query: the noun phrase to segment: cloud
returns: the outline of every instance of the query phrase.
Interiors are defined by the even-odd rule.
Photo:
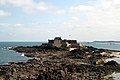
[[[66,14],[66,10],[62,10],[56,9],[53,13],[53,14],[58,16],[62,16]]]
[[[88,5],[84,5],[84,6],[82,5],[74,6],[67,9],[67,14],[71,14],[71,15],[68,20],[65,21],[63,26],[66,27],[67,30],[64,32],[68,32],[70,35],[72,32],[72,35],[77,38],[78,38],[79,35],[80,37],[79,36],[79,40],[87,41],[87,40],[91,41],[96,40],[114,40],[112,39],[118,40],[120,39],[118,34],[120,34],[119,30],[120,30],[120,1],[118,0],[98,0],[100,1],[96,1],[94,4]]]
[[[72,13],[77,13],[84,12],[93,11],[94,9],[94,7],[93,6],[85,5],[79,5],[77,6],[73,6],[69,8],[69,12]]]
[[[24,27],[24,24],[16,23],[18,24],[14,24],[13,27],[18,27],[16,28],[20,27]]]
[[[53,6],[46,3],[42,1],[36,2],[33,0],[0,0],[0,5],[3,6],[15,7],[19,7],[23,9],[25,12],[29,13],[30,12],[31,13],[39,11],[43,11],[41,12],[45,11],[43,12],[48,11],[52,11],[53,8],[54,10]]]
[[[52,4],[47,3],[43,1],[35,2],[35,0],[0,0],[0,6],[13,7],[17,7],[23,9],[23,11],[27,12],[25,13],[29,13],[32,14],[30,13],[41,12],[48,12],[52,14],[60,16],[58,15],[65,15],[66,14],[66,10],[63,9],[63,10],[58,9],[57,7],[52,5]]]
[[[40,10],[41,11],[46,11],[53,8],[52,7],[52,6],[49,5],[44,2],[39,2],[36,7],[36,9]]]
[[[52,32],[54,32],[57,30],[55,29],[50,29],[52,28],[49,29],[44,28],[47,27],[47,26],[45,26],[39,24],[39,26],[31,26],[23,24],[17,23],[19,24],[12,24],[4,23],[0,23],[0,31],[1,35],[0,33],[1,39],[0,40],[4,40],[2,41],[6,40],[21,41],[38,41],[43,40],[41,41],[46,41],[48,38],[49,37],[52,35],[56,35]],[[44,27],[42,29],[41,25],[42,26]],[[48,27],[49,28],[50,25],[48,25]]]
[[[66,8],[62,9],[63,8],[58,9],[57,6],[54,6],[49,4],[45,2],[38,2],[38,3],[32,0],[20,0],[22,2],[14,2],[14,0],[0,0],[4,2],[0,3],[0,4],[9,6],[14,7],[20,7],[28,12],[30,11],[37,12],[50,12],[55,15],[59,16],[64,15],[61,19],[61,17],[59,18],[58,17],[53,20],[59,19],[58,23],[57,21],[54,21],[55,23],[50,22],[46,24],[47,23],[40,25],[42,24],[35,25],[31,25],[34,27],[28,28],[27,29],[25,25],[17,24],[15,24],[18,31],[17,33],[23,30],[22,35],[24,31],[24,34],[31,36],[29,35],[35,36],[33,35],[38,35],[37,37],[39,37],[38,33],[39,34],[43,34],[50,35],[49,32],[52,35],[61,35],[65,37],[69,35],[71,35],[71,37],[77,38],[77,39],[82,41],[103,40],[109,40],[114,39],[119,40],[120,38],[118,37],[120,34],[120,1],[118,0],[98,0],[94,1],[94,3],[91,2],[90,4],[82,4],[74,6],[72,5]],[[23,26],[22,29],[18,29],[21,28],[18,26]],[[58,25],[54,24],[57,22]],[[15,0],[18,1],[20,1],[19,0]],[[32,32],[31,33],[31,34],[28,33]],[[63,23],[61,22],[64,21]],[[47,31],[46,29],[47,27]],[[6,1],[8,2],[5,2]],[[56,33],[53,33],[54,32]]]
[[[34,4],[33,0],[0,0],[0,4],[3,5],[11,6],[20,7],[30,6],[30,5]]]
[[[0,17],[4,17],[12,15],[11,14],[11,13],[3,11],[4,10],[0,10]]]

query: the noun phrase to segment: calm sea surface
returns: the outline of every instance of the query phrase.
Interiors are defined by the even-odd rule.
[[[24,62],[28,60],[29,59],[31,59],[25,56],[21,56],[21,53],[18,53],[14,51],[10,50],[7,49],[9,48],[19,46],[34,46],[41,45],[41,42],[0,42],[0,64],[7,64],[9,62]]]
[[[82,42],[84,45],[91,46],[98,48],[108,49],[113,50],[119,50],[120,52],[120,43],[116,42]]]

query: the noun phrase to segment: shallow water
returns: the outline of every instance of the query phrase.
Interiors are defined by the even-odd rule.
[[[20,56],[23,54],[19,53],[18,53],[14,51],[7,49],[11,47],[22,46],[36,46],[42,44],[39,42],[0,42],[0,65],[6,64],[10,62],[25,62],[30,59],[31,59],[31,58],[24,56]]]

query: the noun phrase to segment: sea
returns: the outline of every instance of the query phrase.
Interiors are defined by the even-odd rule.
[[[25,53],[19,53],[12,50],[9,50],[9,48],[20,46],[38,46],[42,44],[42,42],[0,42],[0,65],[6,65],[11,62],[25,62],[29,60],[30,59],[32,58],[30,57],[28,57],[21,55]]]
[[[116,41],[112,42],[104,42],[100,41],[102,42],[79,42],[87,46],[91,46],[96,48],[103,49],[115,50],[120,51],[120,42],[114,42]]]

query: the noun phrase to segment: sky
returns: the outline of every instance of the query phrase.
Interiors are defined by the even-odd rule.
[[[120,36],[119,38],[120,32],[120,0],[0,0],[0,42],[3,41],[47,41],[47,39],[51,39],[57,36],[61,36],[63,38],[72,39],[76,39],[79,41],[83,41],[108,40],[120,40]]]

